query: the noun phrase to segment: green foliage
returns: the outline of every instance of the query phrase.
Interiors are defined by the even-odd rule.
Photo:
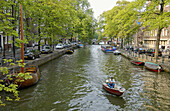
[[[136,19],[136,18],[134,15],[138,12],[132,9],[130,9],[131,4],[129,3],[131,2],[123,1],[118,1],[117,4],[118,5],[114,7],[110,10],[104,13],[105,21],[105,31],[104,35],[109,37],[124,38],[125,38],[133,34],[136,30],[134,30],[138,26],[134,24],[135,22],[136,21],[132,19]]]
[[[104,24],[104,36],[111,37],[123,38],[126,40],[133,40],[132,35],[142,29],[142,31],[158,30],[158,31],[169,26],[170,24],[170,12],[164,10],[166,5],[169,5],[169,0],[153,0],[150,2],[147,1],[149,0],[137,0],[130,2],[128,2],[124,0],[117,2],[117,6],[113,7],[112,9],[108,11],[103,13],[104,17],[103,16]],[[157,35],[156,54],[157,56],[159,46],[161,31]],[[137,23],[138,21],[140,24],[140,25]],[[103,26],[99,26],[102,28]],[[159,6],[160,8],[157,7]]]
[[[4,94],[6,95],[6,97],[0,96],[0,106],[4,106],[6,105],[5,102],[8,101],[19,101],[20,98],[19,95],[18,87],[17,82],[24,82],[24,80],[30,79],[33,77],[28,73],[21,73],[15,74],[17,73],[13,72],[12,73],[8,71],[8,67],[0,67],[0,72],[2,72],[4,77],[5,78],[0,78],[0,92],[8,92]],[[17,61],[17,64],[11,62],[13,62],[10,58],[9,60],[5,59],[4,58],[4,63],[8,63],[10,68],[10,66],[12,66],[16,65],[20,65],[22,67],[26,66],[24,65],[26,64],[21,65],[21,64],[22,60]],[[12,93],[13,95],[10,94]],[[16,79],[17,78],[19,79]],[[7,96],[8,95],[10,96]]]
[[[29,41],[34,40],[37,42],[44,38],[44,37],[47,39],[48,43],[52,44],[55,42],[51,42],[59,39],[59,37],[71,37],[79,35],[79,39],[84,41],[86,42],[90,40],[93,35],[94,27],[94,22],[93,13],[91,9],[89,9],[89,4],[87,0],[84,1],[80,0],[25,0],[1,0],[0,3],[0,20],[3,22],[0,22],[0,32],[3,32],[3,35],[13,36],[15,37],[15,41],[10,41],[10,43],[15,43],[15,46],[20,47],[21,47],[21,43],[27,44]],[[22,4],[23,8],[24,24],[23,22],[24,28],[24,41],[20,40],[18,36],[20,35],[17,32],[16,27],[20,28],[19,23],[20,25],[20,21],[18,16],[20,15],[20,4]],[[9,92],[13,91],[14,95],[16,98],[16,100],[19,100],[17,89],[18,86],[14,84],[10,84],[8,87],[1,84],[0,85],[0,91],[4,91]],[[7,67],[1,67],[0,69],[4,76],[6,76],[9,81],[13,79],[11,75],[7,75],[9,74],[8,69]],[[25,79],[29,79],[33,77],[28,74],[24,74],[20,73],[19,72],[18,77],[24,77]],[[13,60],[3,60],[5,61],[3,62],[8,64],[8,66],[12,66],[16,65],[11,61]],[[25,64],[21,64],[22,61],[16,61],[19,66],[24,67]],[[7,96],[6,100],[11,100],[11,98]],[[1,101],[0,100],[0,105],[4,105],[5,104]],[[2,83],[5,81],[1,80],[0,81]],[[21,83],[24,80],[20,80]],[[7,11],[12,10],[9,12]]]
[[[0,32],[3,32],[4,37],[5,36],[10,36],[15,37],[8,42],[12,43],[16,46],[21,48],[21,43],[27,44],[28,42],[33,41],[41,43],[38,45],[42,45],[41,41],[42,39],[46,39],[47,40],[49,44],[53,45],[58,40],[62,38],[79,37],[79,41],[80,40],[85,43],[86,42],[90,42],[90,39],[92,39],[95,31],[95,19],[93,18],[93,14],[92,9],[88,8],[91,6],[87,0],[1,0],[0,3]],[[11,83],[10,85],[5,86],[1,84],[0,85],[0,91],[11,92],[13,92],[16,101],[18,101],[19,100],[17,88],[18,87],[15,83]],[[19,33],[20,27],[20,4],[22,4],[24,22],[23,20],[24,36],[24,41],[20,40],[20,30]],[[13,78],[8,71],[8,67],[1,67],[0,69],[3,74],[7,78],[9,83]],[[33,77],[26,73],[24,74],[20,73],[16,76],[18,77],[22,77],[26,79],[29,79]],[[0,106],[4,106],[5,105],[2,101],[2,99],[4,100],[8,100],[9,101],[14,100],[13,97],[6,97],[6,98],[1,98],[0,101]],[[9,67],[15,66],[15,62],[14,64],[12,60],[4,60],[4,63],[8,64]],[[16,61],[18,66],[23,67],[24,67],[25,63],[21,64],[22,61]],[[0,79],[0,83],[6,82],[4,80]],[[24,80],[17,80],[21,82]]]

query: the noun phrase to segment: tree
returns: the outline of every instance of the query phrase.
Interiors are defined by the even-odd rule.
[[[102,14],[98,17],[99,19],[97,25],[97,30],[96,28],[97,32],[98,38],[98,43],[104,36],[103,32],[104,30],[105,24],[104,17],[104,13]]]
[[[149,27],[145,30],[156,30],[157,32],[157,36],[155,51],[155,55],[156,59],[158,58],[158,54],[160,41],[161,33],[163,28],[167,28],[170,23],[170,12],[168,12],[165,10],[165,6],[170,4],[170,1],[168,0],[153,0],[150,2],[149,0],[149,4],[144,8],[146,8],[139,16],[142,18],[139,20],[142,24],[141,23],[141,27],[147,27],[147,26]],[[140,10],[142,10],[142,5],[143,3],[143,7],[146,0],[137,0],[135,3],[136,7],[137,5],[141,6],[137,8]]]
[[[111,21],[111,25],[114,25],[115,28],[113,28],[119,30],[116,32],[117,36],[123,37],[124,38],[128,36],[130,36],[134,34],[141,28],[145,28],[146,29],[142,31],[151,30],[156,30],[158,31],[157,36],[155,56],[157,59],[158,55],[159,45],[161,33],[162,29],[168,27],[168,26],[170,23],[170,16],[169,12],[165,11],[164,8],[164,7],[170,3],[169,0],[151,0],[153,1],[148,4],[150,5],[146,5],[148,1],[146,0],[136,0],[124,6],[122,10],[118,11],[117,15],[113,16],[113,14],[112,13],[108,15],[110,16],[112,15],[113,18],[111,18],[112,22]],[[140,25],[136,23],[137,21],[141,24]],[[109,29],[110,31],[109,25],[108,28],[106,26],[106,29]],[[160,8],[157,7],[159,6]],[[120,1],[119,3],[121,3]]]
[[[110,37],[122,38],[122,40],[123,42],[123,39],[128,40],[129,40],[129,39],[134,33],[139,26],[135,24],[134,25],[135,21],[135,20],[131,19],[134,18],[133,14],[138,13],[134,10],[126,10],[129,8],[130,4],[130,2],[126,1],[122,0],[124,1],[118,1],[116,4],[118,5],[114,7],[110,10],[104,13],[105,17],[105,24],[106,22],[105,28],[105,32],[104,34]]]
[[[1,0],[0,3],[0,32],[2,31],[4,34],[4,36],[13,36],[13,41],[11,42],[15,43],[12,47],[18,46],[16,47],[20,47],[21,42],[27,43],[27,42],[31,41],[35,41],[39,43],[39,49],[40,51],[41,40],[45,38],[51,46],[52,45],[54,44],[56,40],[60,39],[60,37],[64,35],[64,37],[71,37],[76,36],[81,34],[80,39],[86,42],[90,42],[89,41],[93,35],[94,25],[93,13],[91,9],[89,9],[89,4],[87,0]],[[19,100],[19,92],[17,89],[18,87],[15,82],[9,85],[6,85],[4,80],[3,80],[2,76],[9,79],[10,80],[12,80],[11,76],[9,75],[13,72],[8,72],[8,67],[1,67],[0,70],[3,74],[0,74],[0,92],[12,92],[14,95],[13,99],[9,97],[4,96],[0,96],[0,106],[5,104],[3,100],[8,100],[10,101],[14,99],[15,100]],[[20,15],[19,8],[19,4],[23,4],[24,26],[24,33],[25,37],[24,41],[19,40],[20,34],[20,25],[19,19]],[[4,59],[5,62],[9,62],[9,65],[16,65],[11,61],[13,60],[6,60]],[[20,67],[21,65],[21,61],[15,61],[17,62]],[[24,76],[24,73],[19,75]],[[18,34],[17,32],[18,29]]]
[[[77,0],[74,5],[77,12],[77,16],[76,21],[74,27],[74,32],[78,34],[78,36],[79,40],[85,43],[87,42],[91,42],[89,41],[94,37],[94,33],[93,33],[95,30],[95,21],[94,23],[95,19],[93,18],[93,14],[92,9],[89,8],[90,5],[88,1],[86,0]]]

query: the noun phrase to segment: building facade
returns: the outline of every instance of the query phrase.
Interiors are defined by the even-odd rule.
[[[150,30],[152,31],[148,31],[144,32],[143,43],[144,41],[144,46],[150,48],[155,48],[156,41],[157,37],[157,30]],[[166,28],[162,29],[161,35],[159,48],[164,49],[169,49],[170,47],[170,26],[169,26]],[[165,6],[164,11],[170,12],[170,5],[166,5],[168,6]],[[159,6],[158,7],[159,9]]]
[[[157,30],[150,30],[152,31],[148,31],[142,32],[140,31],[134,36],[135,40],[134,38],[134,43],[136,47],[152,48],[155,48],[157,37]],[[170,49],[170,26],[167,27],[163,29],[162,30],[160,39],[160,43],[159,48],[162,49]],[[166,5],[164,10],[170,12],[170,5]]]
[[[152,31],[148,31],[144,32],[143,43],[144,41],[144,47],[151,48],[155,48],[156,41],[157,37],[157,30],[150,30]],[[169,49],[170,47],[170,26],[167,28],[162,29],[161,35],[159,48],[165,49]]]

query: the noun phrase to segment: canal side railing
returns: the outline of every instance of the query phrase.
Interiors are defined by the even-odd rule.
[[[161,65],[164,71],[169,72],[170,72],[170,58],[166,56],[162,55],[164,56],[158,57],[158,59],[155,59],[155,57],[149,56],[145,54],[141,54],[133,52],[134,51],[129,51],[121,50],[121,54],[125,57],[132,60],[137,60],[145,62],[151,62]]]

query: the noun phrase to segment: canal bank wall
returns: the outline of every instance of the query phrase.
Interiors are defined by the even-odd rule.
[[[54,50],[53,53],[47,54],[42,54],[44,55],[39,58],[34,59],[36,60],[27,60],[25,67],[32,65],[39,66],[48,62],[59,57],[63,55],[67,52],[68,49],[74,49],[77,47],[69,47],[71,48],[64,49]],[[19,71],[21,67],[17,65],[16,66],[8,67],[8,71],[11,72],[15,71]],[[0,78],[4,77],[3,76],[2,72],[0,70]]]
[[[145,62],[150,62],[155,63],[161,65],[162,69],[166,72],[169,72],[170,74],[170,59],[168,58],[163,57],[159,57],[157,60],[153,57],[149,56],[147,56],[144,54],[137,54],[133,52],[129,52],[124,50],[121,50],[121,55],[127,58],[128,59],[133,60],[137,60]]]

